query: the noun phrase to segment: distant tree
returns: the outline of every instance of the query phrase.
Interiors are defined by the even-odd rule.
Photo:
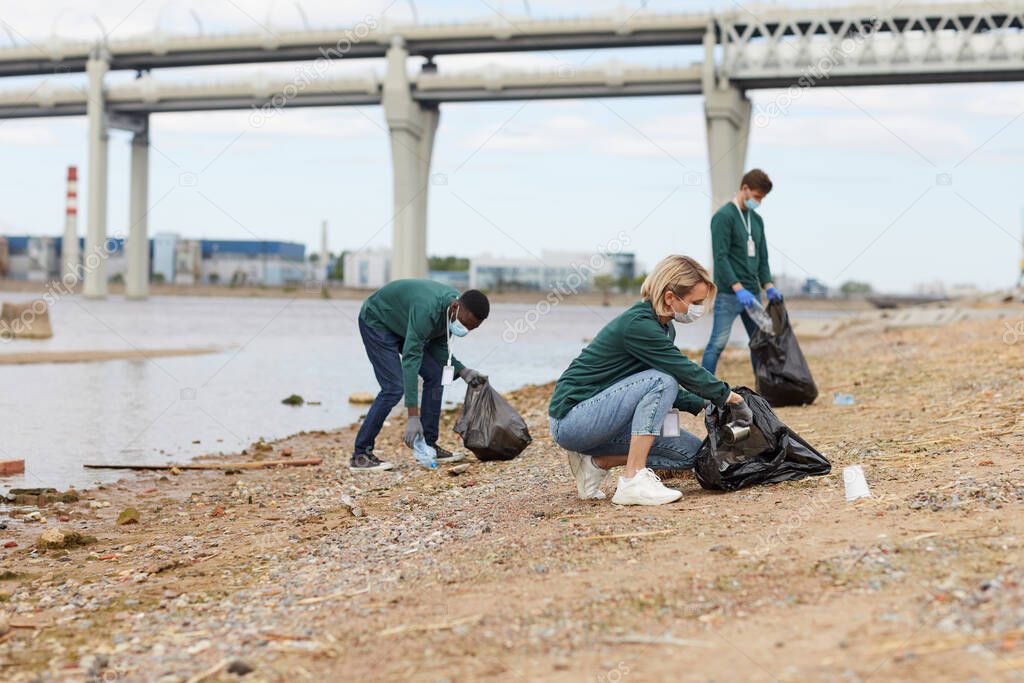
[[[428,259],[428,266],[429,270],[440,271],[469,271],[469,259],[455,256],[451,256],[439,257],[435,256]]]
[[[165,283],[166,279],[164,274],[159,272],[153,274],[151,278],[152,283],[157,284],[161,284]]]
[[[342,251],[337,257],[331,270],[328,277],[333,280],[344,280],[344,258],[347,252]]]
[[[595,275],[592,281],[593,287],[602,293],[602,305],[606,306],[610,305],[609,297],[609,293],[615,284],[616,280],[613,276],[605,274]]]
[[[320,259],[320,255],[318,253],[314,252],[309,255],[308,259],[310,263],[314,264],[318,263]]]
[[[846,297],[865,296],[872,293],[873,289],[870,283],[855,281],[847,281],[840,286],[840,292]]]
[[[633,278],[626,275],[621,275],[617,281],[617,286],[618,290],[622,293],[628,293],[632,290],[633,286]]]
[[[208,279],[209,284],[218,284],[220,280],[219,274],[215,272],[209,274]]]

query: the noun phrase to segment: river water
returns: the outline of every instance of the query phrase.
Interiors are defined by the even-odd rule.
[[[96,301],[69,295],[52,304],[50,314],[55,337],[41,341],[18,340],[0,345],[0,354],[40,351],[141,350],[217,347],[218,352],[206,355],[81,363],[0,365],[3,390],[0,394],[0,459],[24,458],[26,474],[0,479],[0,490],[24,486],[80,487],[124,477],[124,471],[84,470],[82,463],[160,464],[184,461],[201,454],[238,451],[260,437],[272,439],[307,430],[335,428],[355,421],[366,407],[349,405],[347,398],[352,392],[375,392],[377,388],[356,328],[359,301],[265,298],[156,297],[140,303],[117,297]],[[522,304],[494,304],[489,321],[465,338],[453,342],[454,353],[466,364],[487,374],[499,392],[553,380],[601,327],[623,309],[562,304],[551,307]],[[709,316],[691,325],[677,325],[677,344],[685,349],[702,347],[711,331]],[[445,403],[461,401],[466,387],[459,380],[445,391]],[[321,405],[290,407],[280,401],[292,393]],[[731,343],[746,344],[746,334],[737,320]],[[6,301],[28,301],[29,296],[6,294]]]

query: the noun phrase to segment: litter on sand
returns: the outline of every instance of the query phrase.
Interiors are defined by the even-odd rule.
[[[728,406],[723,410],[712,405],[705,410],[705,422],[708,434],[698,452],[694,473],[700,485],[706,489],[730,491],[761,483],[772,483],[828,474],[832,470],[829,461],[796,433],[789,429],[776,415],[766,400],[746,387],[738,387],[734,390],[744,399],[753,414],[753,421],[743,439],[736,439],[730,428],[732,417]]]
[[[843,477],[846,501],[851,502],[863,498],[870,498],[871,494],[861,465],[853,465],[843,468]]]

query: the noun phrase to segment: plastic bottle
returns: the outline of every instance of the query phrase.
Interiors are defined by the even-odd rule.
[[[419,435],[415,437],[413,445],[414,456],[418,464],[431,469],[437,468],[438,464],[436,460],[436,450],[432,447],[427,445],[423,437]]]
[[[759,328],[767,334],[774,334],[773,324],[770,317],[760,302],[755,299],[752,305],[748,307],[746,312]]]

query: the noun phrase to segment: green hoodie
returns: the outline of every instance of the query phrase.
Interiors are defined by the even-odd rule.
[[[446,313],[450,303],[459,297],[459,292],[454,288],[434,281],[422,279],[404,279],[394,281],[378,290],[363,302],[359,315],[366,325],[379,329],[386,329],[403,338],[404,342],[401,354],[405,402],[406,407],[417,407],[418,376],[425,348],[440,365],[446,365],[448,356],[447,329],[448,321]],[[453,357],[452,362],[456,374],[464,368],[463,364]]]
[[[576,405],[590,398],[627,377],[651,369],[661,370],[673,376],[681,386],[674,402],[676,408],[695,414],[702,410],[705,398],[720,406],[724,404],[731,390],[727,384],[684,356],[674,344],[675,328],[671,322],[665,325],[660,322],[650,302],[639,301],[606,325],[558,379],[549,407],[549,415],[560,420]]]

